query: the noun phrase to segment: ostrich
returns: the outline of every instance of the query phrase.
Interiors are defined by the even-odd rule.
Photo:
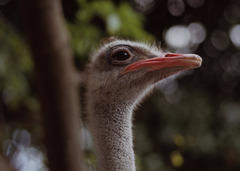
[[[87,109],[89,120],[90,130],[92,134],[94,143],[98,166],[98,170],[103,171],[136,171],[133,147],[132,128],[132,122],[133,110],[137,105],[153,88],[157,83],[165,78],[184,70],[200,67],[202,60],[198,55],[192,54],[183,54],[165,53],[156,47],[142,43],[125,40],[111,39],[103,44],[101,48],[93,55],[90,63],[87,69],[87,91],[86,95]]]

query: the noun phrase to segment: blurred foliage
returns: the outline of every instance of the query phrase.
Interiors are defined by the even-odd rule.
[[[139,40],[149,42],[153,41],[153,36],[144,31],[143,26],[143,16],[135,12],[127,2],[122,2],[117,5],[110,1],[94,1],[78,0],[79,9],[76,13],[75,17],[73,21],[68,23],[69,28],[72,39],[72,43],[74,50],[76,56],[81,58],[79,66],[83,68],[83,61],[87,60],[90,53],[99,46],[99,42],[105,37],[114,36],[123,38]]]
[[[0,52],[1,50],[0,57],[0,77],[1,81],[0,88],[3,100],[10,108],[16,108],[23,104],[31,108],[35,102],[31,95],[28,77],[32,74],[32,70],[33,66],[28,48],[25,43],[23,39],[15,29],[8,23],[2,18],[0,18]]]
[[[141,108],[136,111],[134,133],[135,137],[134,141],[137,167],[139,171],[156,171],[161,170],[168,171],[207,170],[230,171],[240,170],[240,62],[240,56],[239,47],[231,42],[230,31],[235,25],[240,24],[240,3],[236,0],[225,0],[221,1],[215,0],[208,1],[200,0],[185,0],[141,1],[135,0],[130,2],[118,0],[112,1],[108,0],[102,1],[74,0],[68,1],[62,0],[67,25],[71,38],[77,69],[83,70],[89,56],[93,50],[99,46],[102,38],[112,36],[149,42],[160,41],[164,48],[176,51],[187,51],[198,54],[203,57],[203,66],[199,69],[186,73],[184,77],[170,79],[159,85],[153,95],[145,101]],[[16,141],[16,131],[24,137],[18,143],[20,148],[25,136],[28,135],[29,142],[26,147],[38,146],[33,154],[42,155],[40,151],[44,151],[41,145],[42,141],[41,122],[32,62],[22,29],[22,24],[17,13],[17,1],[11,1],[0,10],[0,115],[1,126],[0,141],[3,146],[5,154],[7,155],[6,149],[13,150],[12,143]],[[166,32],[173,26],[179,25],[188,28],[191,23],[199,23],[206,30],[206,37],[200,42],[184,49],[173,49],[165,39]],[[92,148],[91,136],[85,127],[82,132],[84,137],[83,147],[86,153],[89,170],[94,170],[96,163]],[[23,132],[18,129],[23,127],[30,132]]]

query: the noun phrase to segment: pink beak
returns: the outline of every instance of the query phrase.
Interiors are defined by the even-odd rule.
[[[147,72],[159,70],[167,68],[178,67],[182,67],[186,69],[196,68],[200,67],[202,62],[202,58],[199,56],[195,54],[183,54],[169,53],[165,53],[163,57],[157,57],[149,59],[136,62],[128,66],[124,69],[123,74],[127,74],[126,73],[138,70],[146,70]]]

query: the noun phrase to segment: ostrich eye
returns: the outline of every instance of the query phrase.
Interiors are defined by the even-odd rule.
[[[132,55],[129,54],[129,52],[122,50],[120,51],[119,51],[113,54],[112,57],[114,60],[123,61],[124,61],[130,58]]]

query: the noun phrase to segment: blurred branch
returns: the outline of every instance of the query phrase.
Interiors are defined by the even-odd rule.
[[[83,157],[82,156],[80,142],[79,102],[78,83],[74,80],[76,73],[73,63],[72,52],[69,42],[69,38],[64,23],[61,4],[61,0],[34,0],[36,1],[26,0],[21,1],[21,9],[26,28],[26,32],[32,52],[37,77],[40,99],[45,125],[46,143],[50,168],[53,171],[78,171],[82,170]]]

